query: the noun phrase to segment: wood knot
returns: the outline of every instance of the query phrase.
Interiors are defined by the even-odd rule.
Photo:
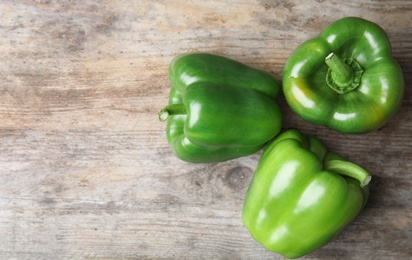
[[[241,190],[245,187],[246,187],[249,182],[249,178],[251,177],[253,172],[250,168],[241,166],[236,166],[236,167],[229,169],[223,177],[223,184],[234,190]]]
[[[71,26],[67,26],[61,30],[57,32],[57,37],[63,40],[65,43],[69,51],[79,51],[83,50],[83,45],[86,39],[86,32],[84,28],[82,26],[78,25],[69,25]]]

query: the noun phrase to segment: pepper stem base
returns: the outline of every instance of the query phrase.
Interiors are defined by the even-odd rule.
[[[364,71],[357,61],[355,59],[351,58],[340,59],[336,54],[331,53],[325,58],[325,62],[329,68],[327,72],[326,78],[326,82],[329,87],[339,94],[343,94],[356,89],[360,85],[361,77]]]

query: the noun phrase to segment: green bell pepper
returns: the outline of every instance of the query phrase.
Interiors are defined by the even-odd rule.
[[[267,147],[261,157],[245,198],[242,216],[244,224],[254,238],[270,250],[291,258],[297,258],[315,250],[326,244],[356,216],[366,204],[369,192],[368,184],[372,178],[363,168],[344,159],[340,155],[328,151],[322,143],[314,137],[306,136],[295,130],[287,130],[275,138]]]
[[[278,96],[280,91],[280,84],[270,73],[254,68],[222,56],[205,53],[190,53],[180,55],[173,59],[169,67],[169,77],[172,84],[168,105],[159,112],[159,120],[168,120],[166,132],[168,142],[176,156],[184,161],[200,163],[223,161],[252,154],[263,148],[266,143],[279,133],[282,123],[281,111],[275,100]]]
[[[383,29],[376,24],[360,18],[350,17],[341,19],[331,24],[316,37],[307,41],[297,48],[289,58],[285,66],[283,76],[283,89],[285,97],[291,109],[305,120],[318,125],[322,125],[334,130],[345,133],[366,133],[376,130],[384,125],[395,113],[401,104],[404,92],[404,83],[403,76],[400,66],[391,56],[391,47],[389,39]]]

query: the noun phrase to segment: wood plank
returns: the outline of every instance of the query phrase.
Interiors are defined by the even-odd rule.
[[[409,0],[383,1],[348,0],[344,2],[332,1],[252,0],[234,1],[112,1],[67,1],[14,1],[0,1],[0,165],[0,255],[1,259],[109,258],[168,259],[282,259],[253,240],[242,224],[241,213],[244,195],[253,175],[261,153],[217,164],[189,164],[176,159],[171,153],[165,138],[165,124],[157,121],[157,111],[167,103],[170,86],[167,74],[168,63],[177,54],[193,51],[204,51],[224,55],[270,72],[280,79],[286,59],[298,45],[317,34],[327,25],[340,17],[360,16],[378,23],[387,31],[392,43],[394,56],[403,69],[406,86],[412,85],[412,4]],[[297,128],[308,134],[316,135],[330,148],[368,169],[373,175],[370,200],[362,214],[329,244],[304,258],[347,259],[411,259],[412,219],[411,179],[412,161],[412,113],[412,92],[407,86],[403,104],[397,114],[379,131],[365,135],[344,135],[305,122],[290,110],[282,96],[279,100],[284,116],[284,128]]]

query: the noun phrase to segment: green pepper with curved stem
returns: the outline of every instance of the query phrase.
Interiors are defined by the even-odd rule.
[[[173,59],[169,67],[169,75],[172,86],[169,99],[169,105],[162,109],[159,114],[159,120],[168,120],[166,132],[168,142],[176,156],[185,161],[198,163],[215,162],[223,161],[252,154],[263,148],[266,143],[279,133],[282,122],[281,111],[275,100],[278,96],[280,91],[280,84],[270,73],[254,68],[225,57],[206,53],[190,53],[181,55]]]
[[[283,90],[287,102],[294,112],[307,121],[344,133],[367,133],[379,129],[393,116],[400,106],[404,95],[404,83],[403,76],[400,66],[391,56],[391,47],[389,39],[383,29],[376,24],[360,18],[348,17],[339,20],[331,24],[316,37],[305,42],[294,51],[287,61],[283,74]]]
[[[329,151],[316,137],[306,136],[296,130],[287,130],[275,138],[266,148],[261,157],[245,197],[242,216],[244,224],[254,238],[268,249],[290,258],[297,258],[309,253],[323,246],[329,241],[353,219],[358,215],[367,202],[369,192],[368,185],[371,179],[369,173],[359,166],[346,160],[338,154]]]

